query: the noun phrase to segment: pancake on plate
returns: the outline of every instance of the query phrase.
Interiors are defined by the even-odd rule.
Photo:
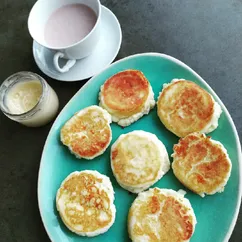
[[[121,135],[117,140],[111,147],[111,165],[113,173],[116,179],[120,186],[129,191],[134,193],[138,193],[148,188],[156,182],[168,171],[170,167],[170,163],[166,149],[162,142],[153,134],[148,132],[142,131],[134,131],[129,133]]]
[[[62,220],[67,227],[73,232],[82,236],[96,236],[106,232],[112,225],[114,223],[116,210],[114,204],[114,193],[112,185],[109,178],[107,176],[103,175],[96,171],[84,170],[85,171],[71,173],[62,183],[57,193],[56,200],[56,205]]]
[[[89,107],[85,108],[78,112],[69,120],[65,124],[61,130],[61,140],[63,144],[67,146],[72,153],[78,158],[92,159],[104,153],[110,143],[112,138],[112,134],[110,126],[111,121],[111,117],[107,111],[98,106],[93,105]]]
[[[151,86],[149,82],[141,71],[135,70],[126,70],[116,74],[111,77],[101,86],[101,90],[99,94],[100,103],[99,105],[107,110],[111,115],[113,121],[118,123],[121,126],[127,126],[141,118],[143,115],[148,114],[150,110],[155,106],[154,94]]]
[[[213,140],[209,137],[207,137],[203,134],[198,133],[194,133],[180,139],[178,144],[174,145],[173,161],[172,165],[173,171],[175,175],[180,181],[182,183],[191,190],[203,197],[205,196],[205,194],[211,195],[217,192],[223,192],[225,186],[230,176],[232,164],[225,148],[220,142]]]
[[[128,220],[129,237],[135,242],[173,242],[178,242],[189,241],[194,232],[196,223],[196,218],[194,212],[188,199],[184,198],[184,194],[168,189],[153,188],[139,194],[133,203],[129,211]]]
[[[169,130],[179,137],[183,137],[191,133],[195,132],[208,133],[212,131],[217,128],[218,124],[218,120],[222,111],[220,106],[213,98],[209,93],[193,82],[182,79],[174,79],[170,84],[164,84],[163,89],[159,96],[157,104],[157,109],[158,115],[161,121],[166,127]]]

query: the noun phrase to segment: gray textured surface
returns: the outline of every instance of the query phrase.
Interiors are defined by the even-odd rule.
[[[236,0],[113,0],[103,0],[102,3],[113,11],[120,21],[123,32],[123,43],[118,58],[121,58],[136,53],[153,51],[169,54],[185,62],[202,76],[218,94],[230,112],[239,132],[240,140],[242,136],[242,77],[242,0]],[[36,188],[39,162],[43,146],[51,124],[43,128],[33,129],[26,128],[7,119],[4,115],[0,112],[0,135],[1,139],[0,152],[0,241],[7,242],[40,242],[49,241],[41,222],[37,205]],[[1,82],[12,73],[23,70],[29,70],[41,74],[34,62],[31,51],[32,41],[27,30],[27,16],[35,0],[1,0],[0,7],[0,78]],[[68,83],[62,83],[46,78],[59,95],[61,109],[81,86],[84,82]],[[242,241],[242,214],[241,212],[238,221],[230,241]]]

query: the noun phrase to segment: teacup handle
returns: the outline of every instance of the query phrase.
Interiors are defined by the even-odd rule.
[[[66,72],[75,65],[76,61],[77,60],[71,59],[73,60],[67,60],[66,64],[62,67],[59,66],[59,58],[63,58],[64,56],[64,54],[60,52],[57,52],[54,56],[53,62],[56,69],[58,71],[62,73],[65,73]]]

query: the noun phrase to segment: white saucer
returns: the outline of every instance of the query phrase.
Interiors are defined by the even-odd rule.
[[[54,79],[62,81],[78,81],[86,79],[91,77],[98,73],[107,67],[114,60],[117,55],[120,48],[122,38],[122,34],[120,25],[115,15],[106,7],[102,6],[101,21],[101,34],[100,39],[92,54],[84,59],[78,60],[74,67],[71,68],[68,72],[64,73],[60,73],[54,68],[53,61],[53,57],[56,52],[39,45],[35,40],[33,43],[33,53],[35,61],[40,70],[48,76]]]

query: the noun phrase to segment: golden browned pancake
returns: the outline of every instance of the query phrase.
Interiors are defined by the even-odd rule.
[[[203,197],[206,193],[207,194],[211,195],[217,192],[222,192],[229,178],[231,171],[231,167],[232,165],[226,150],[220,142],[212,140],[210,137],[206,137],[204,134],[194,133],[180,139],[178,144],[174,145],[174,154],[172,155],[174,159],[172,165],[173,171],[176,177],[187,187],[191,190]]]
[[[102,154],[106,149],[110,143],[112,138],[111,127],[110,129],[111,117],[107,111],[98,106],[91,106],[82,110],[77,113],[68,121],[66,123],[61,130],[61,140],[64,145],[68,146],[71,152],[75,154],[77,158],[81,158],[92,159]]]
[[[117,140],[112,146],[111,151],[111,165],[113,173],[118,182],[121,186],[129,191],[134,193],[138,193],[148,188],[160,179],[168,171],[170,167],[170,163],[168,155],[165,147],[161,141],[153,134],[145,131],[137,130],[139,131],[133,131],[126,134],[121,135]]]
[[[114,75],[107,80],[102,87],[99,95],[100,101],[100,106],[106,109],[111,115],[114,122],[118,122],[119,125],[124,126],[129,125],[134,122],[145,114],[148,114],[151,108],[153,108],[155,104],[154,98],[154,94],[150,85],[143,73],[137,70],[127,70],[118,73]]]
[[[128,217],[128,227],[130,238],[135,242],[142,242],[146,241],[153,242],[178,242],[189,241],[195,229],[196,222],[196,218],[190,203],[188,199],[184,198],[182,194],[173,190],[156,188],[140,193],[131,206]]]
[[[218,125],[218,120],[221,113],[221,109],[219,105],[215,102],[210,94],[199,86],[191,81],[181,80],[174,79],[170,84],[166,84],[163,89],[158,99],[157,107],[158,115],[161,121],[166,127],[168,129],[179,137],[183,137],[191,133],[196,132],[201,132],[208,133],[214,130]]]
[[[116,210],[114,204],[114,193],[112,185],[108,177],[105,176],[96,171],[85,170],[85,171],[71,173],[62,183],[57,193],[56,200],[57,209],[65,225],[72,231],[83,236],[94,236],[106,232],[112,225],[115,219]]]

